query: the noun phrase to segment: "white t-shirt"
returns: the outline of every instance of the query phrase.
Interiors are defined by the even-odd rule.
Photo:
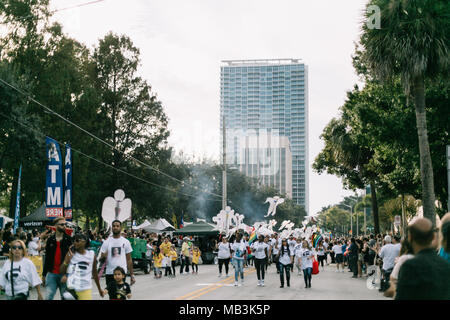
[[[388,244],[384,245],[381,250],[379,254],[379,255],[383,260],[383,265],[382,269],[384,270],[388,270],[394,267],[395,263],[395,258],[399,255],[401,246],[388,243]]]
[[[397,258],[397,262],[395,264],[394,268],[390,276],[394,278],[394,279],[398,279],[398,275],[401,267],[403,263],[410,259],[414,258],[414,255],[412,254],[405,254]]]
[[[313,257],[314,255],[314,251],[306,248],[304,250],[303,248],[301,255],[301,259],[302,269],[311,268],[312,268]]]
[[[38,245],[39,238],[36,239],[38,240],[32,239],[34,240],[29,242],[27,250],[29,255],[32,256],[39,256],[39,250],[38,252],[39,244]]]
[[[221,259],[227,259],[231,257],[231,249],[230,251],[231,246],[230,243],[226,242],[226,243],[221,242],[218,246],[218,258]]]
[[[302,247],[302,243],[300,242],[301,243],[296,243],[295,248],[294,246],[294,251],[295,255],[297,258],[301,257]]]
[[[236,259],[243,260],[246,252],[246,247],[245,242],[241,240],[241,242],[236,242],[236,241],[231,245],[231,249],[234,251],[233,254],[233,259]]]
[[[277,253],[278,255],[279,245],[281,244],[279,240],[274,238],[271,240],[272,254],[276,255]]]
[[[294,252],[296,244],[297,244],[296,240],[288,240],[287,242],[289,246],[289,249],[293,252]]]
[[[266,257],[265,249],[266,249],[268,253],[269,247],[269,245],[263,242],[255,241],[257,242],[252,243],[251,248],[255,250],[255,252],[253,253],[256,259],[265,259]]]
[[[25,295],[29,290],[29,286],[34,287],[41,284],[42,282],[38,274],[35,266],[32,261],[27,258],[22,258],[22,261],[13,261],[13,276],[14,294],[24,293]],[[4,288],[7,296],[12,296],[11,283],[10,277],[11,273],[11,260],[6,260],[1,271],[0,276],[0,286]]]
[[[329,245],[327,242],[324,242],[323,245],[324,250],[326,251],[328,249]]]
[[[279,263],[284,264],[282,265],[287,265],[291,263],[291,257],[294,256],[294,251],[287,250],[289,246],[285,246],[284,251],[284,253],[280,246],[279,250],[280,254]]]
[[[95,254],[92,250],[86,250],[85,254],[83,255],[77,252],[72,257],[68,267],[67,272],[69,274],[67,282],[67,287],[76,291],[81,291],[88,290],[92,288],[92,281],[91,283],[92,275],[92,271],[94,262]]]
[[[337,255],[338,254],[342,254],[342,246],[338,244],[337,244],[332,247],[332,251]]]
[[[319,249],[319,247],[316,251],[318,256],[324,256],[325,255],[324,250],[323,248]]]
[[[104,242],[101,248],[101,253],[107,252],[107,258],[106,275],[112,275],[115,268],[119,266],[123,268],[127,274],[128,271],[127,268],[126,254],[131,253],[132,249],[131,245],[129,241],[123,237],[116,239],[111,236]]]

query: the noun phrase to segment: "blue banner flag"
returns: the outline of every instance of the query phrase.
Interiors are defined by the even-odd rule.
[[[64,197],[64,215],[66,219],[67,220],[71,221],[72,219],[72,164],[71,149],[70,145],[66,144],[65,163],[65,174]]]
[[[14,235],[19,225],[20,207],[20,198],[21,180],[21,175],[22,165],[20,165],[18,181],[17,190],[16,206],[15,211],[14,225],[13,230]]]
[[[62,170],[62,160],[59,145],[55,140],[48,137],[46,137],[46,143],[47,159],[48,161],[46,167],[46,193],[45,191],[46,199],[46,216],[49,218],[63,217],[63,205],[62,201],[63,193]]]

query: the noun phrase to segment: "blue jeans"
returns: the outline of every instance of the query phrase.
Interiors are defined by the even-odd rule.
[[[283,287],[284,285],[284,270],[286,274],[286,277],[287,285],[290,286],[290,271],[291,265],[289,264],[285,265],[281,263],[279,263],[280,269],[279,267],[280,275],[280,282]]]
[[[310,268],[303,269],[303,270],[305,285],[310,286],[311,284],[312,272],[312,268],[308,267]]]
[[[243,259],[239,259],[233,258],[233,261],[235,269],[235,280],[237,283],[239,276],[239,272],[241,275],[241,279],[244,279],[244,272],[243,267],[244,261]]]
[[[61,280],[63,276],[62,274],[55,274],[48,272],[50,273],[47,273],[45,282],[46,286],[47,295],[46,299],[49,300],[53,300],[54,297],[58,288],[59,288],[61,299],[64,300],[63,295],[63,294],[66,289],[66,285],[65,283],[61,283]]]

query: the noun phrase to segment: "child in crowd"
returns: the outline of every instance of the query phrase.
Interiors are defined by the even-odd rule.
[[[201,255],[201,253],[198,247],[194,247],[193,252],[192,258],[192,262],[193,274],[195,273],[198,274],[198,269],[199,259]]]
[[[176,273],[175,274],[175,269],[176,261],[178,256],[175,247],[176,246],[172,244],[169,255],[170,255],[171,259],[171,262],[172,274],[173,272],[172,277],[175,277]]]
[[[126,275],[124,269],[121,267],[116,267],[114,270],[114,282],[109,283],[106,290],[104,290],[104,295],[108,294],[111,300],[126,300],[131,298],[131,292],[130,285],[124,281]]]
[[[153,254],[154,270],[155,277],[156,279],[161,278],[162,274],[161,267],[162,269],[162,262],[163,256],[158,246],[155,246]]]

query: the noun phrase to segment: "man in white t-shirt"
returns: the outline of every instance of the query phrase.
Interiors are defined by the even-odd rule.
[[[336,264],[337,268],[336,272],[339,272],[339,266],[341,266],[341,272],[344,272],[344,264],[342,248],[342,242],[337,240],[332,248],[332,250],[335,254]]]
[[[383,274],[383,279],[381,283],[381,287],[378,291],[384,291],[388,289],[390,285],[389,280],[390,274],[391,274],[395,264],[395,259],[399,256],[400,250],[400,246],[395,244],[391,244],[392,240],[388,234],[384,239],[385,244],[380,251],[379,255],[383,260],[382,272]]]
[[[279,274],[279,263],[278,258],[279,248],[281,245],[280,241],[279,240],[277,232],[272,235],[271,243],[272,261],[275,263],[277,271],[277,274]]]
[[[106,259],[106,283],[107,287],[110,282],[114,282],[114,269],[119,266],[123,268],[125,272],[129,271],[131,278],[131,285],[135,284],[135,279],[133,269],[133,265],[131,257],[132,248],[130,242],[125,238],[121,236],[121,223],[118,219],[112,222],[112,235],[102,244],[101,251],[101,256],[100,260],[103,261]]]

